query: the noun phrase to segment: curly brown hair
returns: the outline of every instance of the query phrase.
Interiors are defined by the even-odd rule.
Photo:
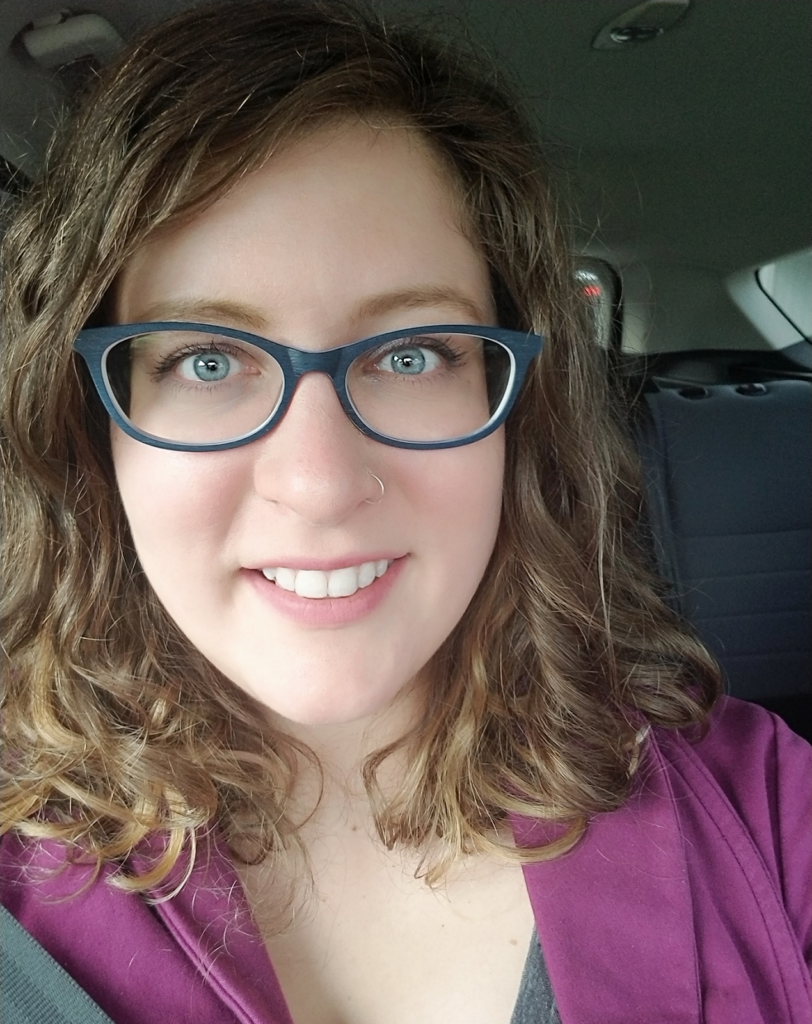
[[[488,571],[462,620],[434,658],[431,705],[410,734],[366,762],[365,778],[382,840],[426,851],[437,836],[445,840],[424,867],[431,882],[460,854],[483,849],[528,859],[554,856],[577,841],[590,815],[620,807],[630,790],[642,726],[680,728],[704,721],[720,686],[714,661],[665,605],[635,534],[640,509],[639,470],[608,391],[601,354],[591,338],[568,254],[568,244],[532,127],[485,63],[406,29],[390,29],[369,9],[341,0],[255,0],[197,7],[152,29],[102,75],[50,152],[43,173],[24,199],[4,240],[3,458],[5,471],[4,714],[4,829],[59,838],[102,862],[125,858],[147,834],[166,836],[165,853],[148,876],[117,875],[118,884],[147,890],[161,882],[199,832],[215,822],[241,858],[258,860],[297,840],[286,806],[302,748],[288,736],[259,728],[255,705],[192,647],[163,610],[138,565],[112,472],[107,420],[71,347],[82,326],[105,321],[105,297],[126,261],[155,229],[203,209],[290,141],[340,118],[416,129],[445,164],[456,186],[472,238],[488,260],[501,325],[546,334],[547,343],[506,426],[507,457],[501,527]],[[511,812],[558,820],[568,825],[561,839],[545,847],[515,852],[493,827]],[[380,763],[402,744],[409,744],[409,772],[387,801],[374,781]]]

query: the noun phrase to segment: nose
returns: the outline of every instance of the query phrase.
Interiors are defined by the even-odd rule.
[[[255,442],[254,488],[263,499],[285,507],[309,523],[336,526],[367,502],[378,502],[381,488],[372,475],[371,463],[379,444],[361,433],[347,417],[329,377],[322,373],[312,372],[301,378],[288,409],[279,424],[265,437]]]

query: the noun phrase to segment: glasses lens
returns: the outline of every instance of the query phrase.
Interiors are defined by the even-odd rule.
[[[116,343],[105,355],[104,369],[111,392],[124,416],[139,430],[165,441],[193,444],[219,443],[239,438],[258,428],[275,412],[282,395],[284,379],[281,367],[273,357],[254,345],[210,332],[186,331],[166,331],[144,334]]]
[[[347,379],[348,393],[359,416],[374,430],[393,439],[420,442],[445,441],[465,437],[483,428],[499,411],[510,389],[514,371],[513,356],[506,347],[488,337],[457,334],[415,334],[391,340],[384,345],[364,352],[351,364]]]

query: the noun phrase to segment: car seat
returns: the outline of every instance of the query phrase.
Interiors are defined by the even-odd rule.
[[[727,690],[734,696],[757,702],[780,714],[794,730],[812,739],[812,471],[812,383],[801,378],[758,382],[681,386],[676,382],[648,381],[637,436],[644,467],[649,517],[658,569],[671,586],[674,607],[690,621],[722,665]]]

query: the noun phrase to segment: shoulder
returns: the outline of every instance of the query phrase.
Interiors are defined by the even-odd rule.
[[[150,1024],[168,1020],[203,1020],[217,1024],[236,1024],[233,1016],[200,980],[200,973],[164,924],[155,907],[137,893],[130,893],[110,884],[110,867],[97,871],[93,865],[72,861],[64,845],[51,839],[29,840],[9,831],[0,841],[0,872],[3,905],[22,926],[108,1015],[121,1024]]]
[[[49,839],[29,840],[12,831],[3,836],[0,846],[0,880],[2,884],[2,903],[29,933],[81,984],[89,963],[103,964],[115,962],[118,958],[131,957],[136,950],[147,949],[155,938],[154,918],[145,902],[109,884],[110,868],[98,871],[93,865],[72,860],[65,844]]]
[[[669,1006],[673,1019],[715,1022],[770,1020],[808,1022],[809,974],[805,961],[812,935],[812,904],[808,893],[812,867],[812,838],[809,834],[810,748],[770,714],[737,701],[721,700],[703,737],[654,727],[646,741],[633,793],[621,808],[594,817],[580,843],[562,857],[527,865],[525,873],[551,980],[561,1010],[574,1020],[618,1020],[642,1022],[661,1019],[662,1006]],[[611,979],[603,986],[583,985],[584,963],[593,977]],[[631,973],[621,967],[633,962]]]
[[[812,871],[812,747],[774,715],[755,705],[728,697],[722,698],[712,713],[707,733],[697,741],[684,734],[653,730],[652,740],[671,788],[689,859],[701,860],[703,873],[713,873],[715,864],[731,863],[730,857],[751,881],[764,869],[788,915],[792,929],[808,954],[812,946],[812,901],[809,890]]]
[[[679,772],[689,771],[707,779],[709,785],[717,786],[739,815],[754,827],[773,828],[776,823],[775,814],[780,811],[794,818],[809,810],[812,793],[812,746],[789,729],[781,719],[756,705],[729,697],[722,697],[711,714],[707,732],[699,739],[692,739],[689,734],[654,730],[653,738],[666,763]]]

